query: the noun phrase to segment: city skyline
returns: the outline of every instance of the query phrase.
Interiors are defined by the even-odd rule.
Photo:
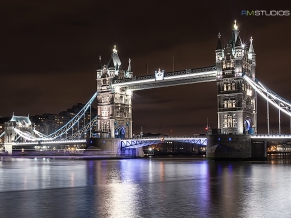
[[[107,3],[96,3],[92,1],[66,4],[64,1],[47,5],[29,1],[13,5],[9,3],[2,3],[1,11],[2,41],[0,61],[2,98],[0,110],[0,116],[23,115],[33,115],[47,113],[58,113],[77,103],[86,103],[96,90],[96,72],[98,68],[100,55],[103,65],[108,62],[114,45],[116,45],[122,64],[126,67],[130,57],[134,76],[152,74],[160,68],[168,72],[173,70],[173,61],[176,70],[195,68],[215,65],[215,51],[218,33],[221,33],[222,42],[224,46],[231,35],[234,20],[236,20],[243,41],[247,43],[252,36],[257,60],[256,77],[268,87],[286,99],[291,101],[290,73],[289,66],[291,54],[291,43],[289,39],[291,22],[291,16],[250,16],[242,15],[242,10],[260,9],[268,11],[273,10],[290,10],[290,3],[273,2],[255,3],[248,1],[236,2],[228,1],[224,4],[217,2],[211,3],[210,7],[216,7],[216,11],[207,12],[207,3],[187,1],[187,7],[183,4],[141,3],[137,6],[134,1],[115,2],[113,7]],[[207,122],[213,127],[217,127],[217,92],[216,83],[195,84],[133,92],[133,133],[138,133],[142,125],[144,132],[160,132],[171,135],[189,135],[195,133],[204,133]],[[258,102],[258,133],[266,133],[266,103],[259,97]],[[278,110],[271,108],[271,129],[275,134],[278,129]],[[282,114],[282,132],[289,133],[289,118]]]

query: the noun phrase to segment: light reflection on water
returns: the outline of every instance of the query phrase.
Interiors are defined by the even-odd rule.
[[[143,159],[105,160],[61,160],[45,158],[30,159],[22,158],[0,158],[0,217],[115,217],[263,217],[289,217],[291,197],[288,191],[291,187],[291,166],[290,159],[277,159],[266,162],[216,162],[203,159],[165,159],[159,158]]]

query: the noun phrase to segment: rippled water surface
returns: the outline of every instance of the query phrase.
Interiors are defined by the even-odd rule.
[[[216,162],[203,159],[152,158],[146,159],[100,160],[66,160],[47,158],[11,158],[0,158],[0,217],[71,217],[110,217],[114,218],[125,217],[230,217],[291,217],[291,164],[290,159],[279,159],[263,162]]]

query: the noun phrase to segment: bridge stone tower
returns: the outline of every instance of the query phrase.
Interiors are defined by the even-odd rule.
[[[253,88],[243,80],[243,75],[246,75],[254,80],[255,78],[256,56],[254,50],[251,37],[248,49],[242,41],[240,37],[238,27],[235,22],[233,28],[231,37],[224,48],[221,45],[220,33],[218,36],[218,41],[216,49],[217,84],[218,95],[217,93],[218,112],[218,129],[220,129],[222,134],[253,134],[257,133],[256,94]]]
[[[33,135],[33,125],[30,120],[28,116],[27,117],[21,116],[15,116],[13,115],[10,121],[6,122],[5,121],[5,126],[4,128],[5,132],[4,141],[4,145],[5,149],[8,153],[10,156],[12,153],[12,144],[14,141],[17,134],[16,133],[14,130],[15,128],[20,130],[23,132],[28,133],[31,135]],[[21,139],[24,141],[25,141],[25,139]]]
[[[130,58],[127,70],[123,69],[121,62],[117,53],[116,47],[115,45],[110,59],[107,65],[102,65],[100,56],[100,65],[97,71],[97,110],[98,118],[97,131],[100,138],[132,138],[132,91],[125,88],[118,87],[112,88],[112,85],[115,79],[132,78],[133,74],[131,70],[131,62]]]

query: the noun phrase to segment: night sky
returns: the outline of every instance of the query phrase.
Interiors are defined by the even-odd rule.
[[[59,113],[77,103],[86,103],[96,91],[96,73],[100,54],[104,65],[108,63],[114,44],[125,68],[130,57],[134,76],[145,75],[147,62],[149,75],[160,68],[167,72],[172,70],[174,56],[176,70],[210,66],[215,65],[215,51],[218,33],[221,32],[223,45],[230,39],[234,19],[237,22],[242,40],[247,43],[252,35],[257,60],[256,77],[265,85],[291,102],[291,16],[241,16],[241,10],[291,10],[290,1],[240,1],[234,0],[222,1],[196,0],[168,1],[152,1],[110,0],[106,1],[88,0],[77,1],[67,0],[50,1],[13,0],[0,2],[0,91],[1,95],[0,116],[23,115],[33,115],[47,113]],[[217,126],[217,116],[216,83],[203,83],[140,91],[133,92],[133,133],[139,133],[141,125],[144,132],[160,132],[170,135],[189,136],[195,133],[205,133],[207,117],[212,128]],[[266,103],[259,97],[258,104],[258,133],[266,133]],[[274,133],[278,131],[278,110],[271,109],[271,129]],[[282,133],[289,133],[289,118],[282,114]]]

